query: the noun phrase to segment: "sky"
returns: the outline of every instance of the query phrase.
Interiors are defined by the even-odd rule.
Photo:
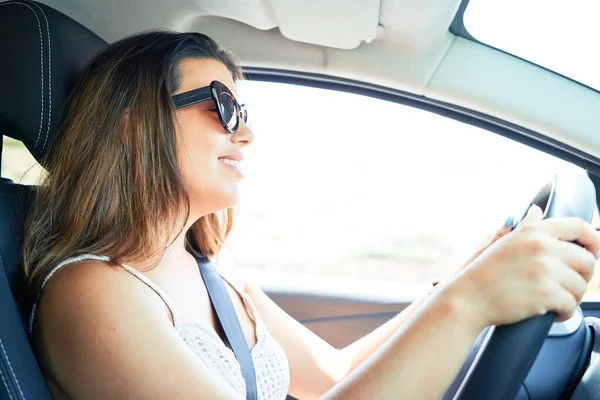
[[[600,0],[470,0],[464,17],[465,27],[478,40],[543,66],[596,89],[600,89],[600,57],[597,50],[600,33],[600,25],[597,20],[600,15]]]

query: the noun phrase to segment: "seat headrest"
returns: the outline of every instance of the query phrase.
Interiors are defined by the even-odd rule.
[[[55,136],[62,107],[77,77],[91,58],[108,44],[89,30],[65,15],[41,3],[25,0],[0,2],[0,134],[22,141],[37,160],[41,160]]]

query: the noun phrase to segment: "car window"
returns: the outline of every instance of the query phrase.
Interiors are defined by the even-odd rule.
[[[26,184],[38,184],[45,171],[37,162],[21,142],[3,135],[3,145],[1,169],[2,177],[8,178],[15,182]]]
[[[600,12],[600,2],[587,0],[572,0],[568,2],[537,0],[470,0],[464,15],[464,25],[468,32],[478,40],[554,71],[600,91],[600,76],[597,72],[600,66],[600,60],[591,49],[595,47],[597,38],[600,33],[600,26],[597,22],[597,17]]]
[[[355,94],[287,84],[247,81],[241,84],[241,92],[248,107],[256,142],[246,150],[245,173],[240,210],[228,246],[228,256],[238,265],[253,269],[326,276],[422,284],[447,276],[458,267],[486,235],[498,228],[510,214],[519,217],[541,186],[557,172],[578,167],[555,157],[482,129],[415,108]],[[594,223],[598,224],[597,211]]]
[[[579,167],[491,132],[425,111],[386,101],[349,93],[294,85],[253,81],[240,83],[240,91],[249,110],[249,120],[255,133],[255,142],[246,149],[246,158],[242,166],[246,178],[241,185],[241,201],[233,231],[221,256],[221,263],[233,263],[251,273],[276,272],[285,276],[304,275],[398,282],[410,285],[423,285],[450,275],[487,235],[499,227],[509,215],[519,216],[537,191],[554,173]],[[34,183],[42,170],[19,142],[5,138],[1,175],[26,183]],[[589,290],[598,292],[598,284],[592,284]],[[600,225],[597,211],[593,223]]]

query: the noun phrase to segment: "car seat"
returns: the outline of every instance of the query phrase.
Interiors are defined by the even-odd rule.
[[[89,30],[65,15],[45,5],[33,1],[19,0],[0,3],[0,137],[7,136],[22,141],[35,158],[40,161],[48,149],[55,135],[60,116],[61,109],[76,78],[91,57],[106,46],[106,42]],[[51,398],[30,344],[25,325],[31,307],[25,294],[22,261],[23,226],[35,187],[18,184],[1,177],[0,185],[0,400],[10,400],[25,399],[34,400]]]

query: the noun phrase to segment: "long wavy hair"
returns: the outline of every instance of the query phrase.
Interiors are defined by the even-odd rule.
[[[24,268],[32,301],[40,293],[43,281],[53,267],[68,257],[89,253],[108,256],[114,263],[146,261],[155,266],[175,235],[181,234],[190,212],[190,200],[176,157],[177,140],[175,114],[171,96],[181,85],[180,60],[187,58],[213,59],[225,64],[236,81],[243,78],[237,61],[213,40],[203,34],[154,31],[129,37],[114,43],[94,57],[85,68],[64,108],[64,116],[57,136],[43,163],[48,172],[38,189],[25,227],[24,252]],[[233,208],[201,217],[186,234],[186,241],[207,256],[217,255],[232,226]]]

